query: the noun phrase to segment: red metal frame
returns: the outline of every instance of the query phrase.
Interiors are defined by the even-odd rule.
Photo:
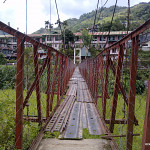
[[[34,62],[35,74],[37,77],[35,83],[36,81],[36,91],[37,105],[38,117],[38,121],[40,125],[42,121],[41,111],[41,107],[40,96],[40,90],[39,79],[39,75],[38,66],[39,68],[38,61],[38,45],[34,45],[33,49],[34,53]]]
[[[119,88],[118,84],[120,81],[122,67],[123,61],[124,52],[123,49],[123,45],[120,45],[119,48],[118,60],[117,64],[117,68],[115,78],[115,82],[113,96],[112,105],[111,109],[112,108],[111,112],[110,125],[109,130],[110,128],[110,132],[113,132],[114,128],[115,114],[116,116],[117,104],[118,96]]]
[[[128,110],[127,127],[127,143],[126,147],[128,150],[132,150],[133,134],[133,127],[134,121],[133,123],[134,117],[134,112],[135,102],[136,86],[136,82],[137,66],[138,55],[139,41],[139,37],[138,35],[132,39],[131,57],[130,71],[130,75],[129,90],[129,95]]]
[[[47,92],[46,90],[47,98],[47,104],[46,117],[47,119],[49,117],[50,109],[50,75],[51,71],[50,73],[51,63],[51,54],[49,48],[48,50],[48,54],[47,52],[48,57],[47,64]]]
[[[17,64],[16,81],[16,148],[18,149],[22,149],[22,144],[23,128],[23,87],[24,71],[24,39],[22,39],[18,38],[17,41]]]
[[[148,85],[147,96],[146,107],[145,118],[143,130],[142,146],[142,150],[150,150],[150,65],[149,68],[149,78]]]

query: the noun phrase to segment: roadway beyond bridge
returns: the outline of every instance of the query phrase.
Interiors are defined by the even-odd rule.
[[[39,146],[38,150],[46,150],[50,149],[57,150],[89,150],[94,150],[107,149],[110,147],[107,141],[108,140],[98,139],[83,139],[83,130],[85,128],[88,130],[90,135],[101,135],[105,133],[102,129],[102,123],[98,114],[96,107],[89,91],[86,83],[79,71],[78,67],[77,66],[73,75],[68,84],[69,88],[67,91],[66,96],[64,100],[59,107],[48,124],[45,131],[50,132],[52,132],[59,131],[60,133],[59,139],[63,139],[64,140],[52,139],[43,139]]]

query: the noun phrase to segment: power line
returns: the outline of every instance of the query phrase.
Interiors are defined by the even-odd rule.
[[[4,0],[3,4],[4,3],[7,1],[5,0]]]
[[[114,17],[116,9],[117,3],[118,0],[116,0],[113,13],[111,21],[109,28],[109,30],[107,40],[104,46],[104,50],[106,46],[106,45],[108,42],[108,41],[110,34],[111,29]]]
[[[103,7],[107,4],[108,0],[106,0],[103,6],[101,6],[99,17],[100,20],[100,16],[103,10],[104,10]]]
[[[62,34],[61,22],[60,21],[59,13],[57,5],[57,1],[55,0],[55,3],[57,12],[58,20],[58,24],[60,28]]]
[[[128,9],[127,22],[127,35],[129,30],[130,25],[130,21],[129,23],[130,17],[130,0],[128,0]]]
[[[97,2],[97,6],[96,10],[95,15],[93,26],[91,37],[90,42],[91,45],[93,31],[94,31],[96,21],[98,9],[99,4],[99,0]]]

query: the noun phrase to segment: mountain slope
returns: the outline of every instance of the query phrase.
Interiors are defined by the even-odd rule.
[[[150,18],[150,2],[146,3],[140,3],[130,8],[130,30],[132,30],[136,28]],[[82,15],[81,15],[79,19],[74,18],[70,19],[67,20],[68,23],[68,27],[67,28],[74,32],[77,32],[84,28],[88,28],[92,25],[93,25],[95,15],[95,11],[91,11],[93,12],[86,13]],[[100,8],[98,11],[97,20],[96,24],[99,24],[99,26],[106,26],[110,25],[108,24],[111,20],[113,11],[114,10],[114,6],[112,6],[108,8],[104,7],[100,16]],[[124,30],[126,30],[127,18],[127,7],[123,7],[117,6],[116,8],[116,12],[115,14],[113,23],[119,24],[119,23],[123,25],[125,27],[121,29]],[[114,27],[110,30],[117,30],[117,27]],[[107,28],[104,28],[103,30],[99,29],[101,31],[107,31]],[[55,28],[55,30],[59,30],[59,28]]]

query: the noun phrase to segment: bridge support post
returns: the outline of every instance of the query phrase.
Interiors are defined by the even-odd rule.
[[[117,105],[118,97],[119,87],[118,85],[120,81],[122,67],[123,61],[124,52],[123,49],[123,45],[119,45],[119,50],[118,59],[115,78],[115,82],[113,95],[112,106],[111,114],[110,123],[110,128],[109,126],[110,132],[113,132],[114,128],[115,117],[116,113]]]
[[[137,67],[138,54],[139,40],[139,36],[135,36],[137,37],[132,38],[132,42],[131,55],[130,74],[129,91],[129,96],[128,109],[127,128],[127,138],[126,149],[128,150],[132,150],[133,134],[134,115],[135,101],[136,87],[136,83]]]
[[[148,83],[147,98],[146,107],[145,118],[143,132],[142,146],[142,150],[150,150],[150,65],[149,68],[149,79]]]
[[[98,93],[98,88],[99,74],[99,58],[97,58],[96,63],[96,80],[95,93],[95,102],[97,106]]]
[[[58,54],[56,51],[56,57],[55,62],[54,73],[52,83],[51,93],[50,106],[50,111],[52,111],[52,107],[53,103],[54,93],[56,80],[57,72],[58,58]]]
[[[104,84],[103,71],[103,55],[100,55],[100,77],[101,85],[101,89],[102,103],[102,108],[104,108],[103,111],[104,109],[105,109],[105,111],[102,112],[104,113],[103,114],[104,117],[105,115],[106,114],[103,112],[107,112],[106,111],[106,104],[105,102],[107,101],[104,102],[104,95],[103,97],[104,93]],[[105,106],[104,107],[104,105],[105,105]]]
[[[59,103],[60,89],[61,76],[62,64],[62,55],[60,55],[59,64],[58,78],[58,82],[57,93],[57,105]]]
[[[106,58],[106,63],[105,76],[105,81],[104,90],[104,94],[102,95],[103,97],[103,118],[105,121],[106,107],[106,101],[107,97],[108,93],[107,95],[108,80],[109,67],[109,63],[110,51],[108,51]]]
[[[39,67],[38,62],[38,46],[36,45],[35,44],[33,48],[34,54],[34,62],[35,72],[36,86],[36,91],[37,105],[38,119],[39,124],[43,123],[42,122],[41,109],[40,95],[40,91],[39,78],[38,65]]]
[[[48,57],[47,66],[47,92],[46,90],[47,98],[47,104],[46,117],[48,119],[50,111],[50,75],[51,61],[51,56],[50,49],[48,49],[48,54],[47,52]]]
[[[17,42],[17,64],[16,81],[16,148],[18,149],[22,149],[22,144],[23,128],[23,87],[24,71],[24,39],[19,39],[18,37]]]

